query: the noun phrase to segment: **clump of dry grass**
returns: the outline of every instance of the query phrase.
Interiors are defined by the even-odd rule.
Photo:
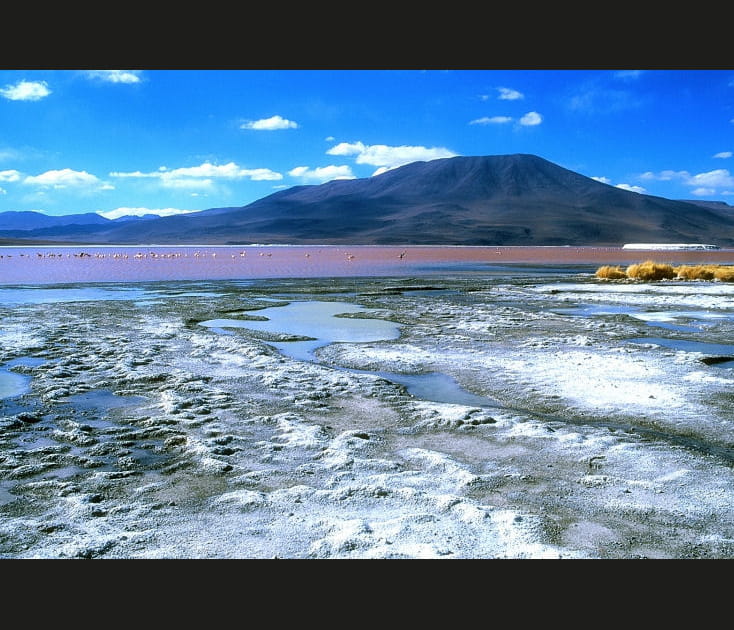
[[[595,276],[601,279],[631,279],[645,281],[668,279],[697,280],[716,280],[726,282],[734,282],[734,266],[713,264],[683,265],[676,267],[666,263],[657,263],[651,260],[630,265],[624,271],[620,266],[606,265],[597,269]]]
[[[713,280],[718,265],[682,265],[675,268],[678,279],[693,280]]]
[[[626,279],[627,275],[625,271],[619,266],[606,265],[601,267],[594,273],[597,278],[608,279]]]
[[[628,278],[646,281],[650,281],[668,279],[673,279],[677,275],[672,265],[665,263],[657,263],[651,260],[648,260],[641,263],[633,264],[627,267],[626,274]]]
[[[727,282],[734,282],[734,266],[718,266],[714,273],[715,279],[720,281]]]

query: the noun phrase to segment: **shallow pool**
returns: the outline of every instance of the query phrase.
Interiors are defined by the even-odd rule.
[[[315,301],[293,301],[284,306],[270,307],[252,312],[251,314],[269,318],[265,320],[214,319],[201,322],[201,325],[221,331],[231,328],[243,328],[275,334],[281,334],[311,338],[306,340],[282,341],[267,342],[285,355],[298,360],[315,361],[314,351],[318,348],[335,342],[369,342],[396,339],[400,336],[400,324],[383,319],[352,317],[338,317],[343,314],[362,314],[369,315],[371,311],[361,306],[343,302]]]

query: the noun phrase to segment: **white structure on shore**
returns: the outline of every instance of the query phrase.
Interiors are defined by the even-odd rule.
[[[721,248],[719,246],[710,244],[701,244],[695,243],[691,244],[681,243],[629,243],[623,245],[623,249],[644,250],[716,250]]]

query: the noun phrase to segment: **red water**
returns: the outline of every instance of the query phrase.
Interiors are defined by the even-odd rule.
[[[444,263],[449,270],[452,263],[464,263],[479,271],[491,265],[519,263],[584,265],[629,264],[649,260],[679,264],[709,263],[734,264],[734,250],[631,250],[615,247],[388,246],[335,246],[253,245],[249,246],[74,246],[0,247],[0,284],[44,284],[78,282],[133,282],[137,281],[352,276],[409,275],[439,271]]]

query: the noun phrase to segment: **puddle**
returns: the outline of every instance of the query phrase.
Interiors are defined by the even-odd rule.
[[[584,316],[609,315],[623,315],[636,316],[637,310],[626,305],[617,305],[589,304],[587,305],[581,305],[574,307],[550,309],[554,313],[565,315]]]
[[[394,339],[399,337],[400,324],[381,319],[346,317],[336,317],[341,314],[369,314],[370,310],[358,305],[344,302],[309,301],[295,301],[283,306],[273,307],[252,311],[253,315],[267,317],[266,321],[252,320],[222,319],[209,320],[199,323],[218,332],[226,332],[226,328],[242,328],[275,334],[283,334],[313,338],[306,340],[280,342],[276,341],[267,342],[285,355],[298,360],[307,361],[316,361],[313,352],[318,348],[335,342],[370,342]]]
[[[12,372],[0,367],[0,399],[11,398],[24,394],[30,391],[30,384],[31,378],[27,376]]]
[[[404,374],[388,372],[373,372],[354,370],[349,371],[374,374],[392,382],[405,386],[408,393],[421,400],[478,407],[498,407],[501,403],[491,398],[473,394],[463,389],[453,378],[446,374],[437,372],[422,374]]]
[[[294,301],[285,306],[275,307],[254,311],[255,315],[268,317],[267,321],[216,319],[200,323],[220,333],[231,334],[226,328],[238,327],[267,332],[313,337],[313,339],[298,341],[273,341],[268,343],[290,358],[307,362],[319,362],[314,353],[319,347],[338,342],[369,342],[396,339],[400,336],[400,325],[386,320],[335,316],[344,313],[370,313],[364,307],[344,302],[306,301]],[[409,394],[423,400],[480,407],[497,406],[497,402],[490,398],[472,394],[464,390],[449,376],[443,373],[405,374],[336,368],[353,373],[372,374],[398,384],[404,385]]]
[[[585,317],[605,315],[625,315],[646,322],[648,325],[681,332],[700,332],[703,328],[703,324],[679,323],[679,320],[694,320],[698,322],[711,322],[717,320],[732,320],[734,314],[728,313],[717,313],[705,310],[683,311],[645,311],[626,305],[587,304],[575,307],[551,309],[551,312],[559,314]]]
[[[688,352],[694,352],[716,356],[734,356],[734,345],[730,344],[721,344],[683,340],[672,339],[657,337],[643,337],[626,340],[629,343],[646,343],[658,345],[672,349]],[[723,361],[711,364],[719,367],[734,367],[734,360],[731,361]]]
[[[11,371],[12,367],[19,366],[34,367],[45,362],[43,359],[32,357],[20,357],[9,361],[0,367],[0,400],[17,397],[30,391],[31,377]]]
[[[76,287],[42,288],[34,286],[21,286],[17,287],[0,288],[0,304],[11,306],[26,304],[34,304],[91,301],[128,300],[139,300],[147,296],[151,293],[144,289],[121,287],[112,289],[100,287]]]
[[[80,393],[68,397],[67,402],[77,408],[83,409],[106,410],[104,409],[119,408],[144,402],[148,399],[142,396],[119,396],[108,390],[91,390],[91,391]]]

